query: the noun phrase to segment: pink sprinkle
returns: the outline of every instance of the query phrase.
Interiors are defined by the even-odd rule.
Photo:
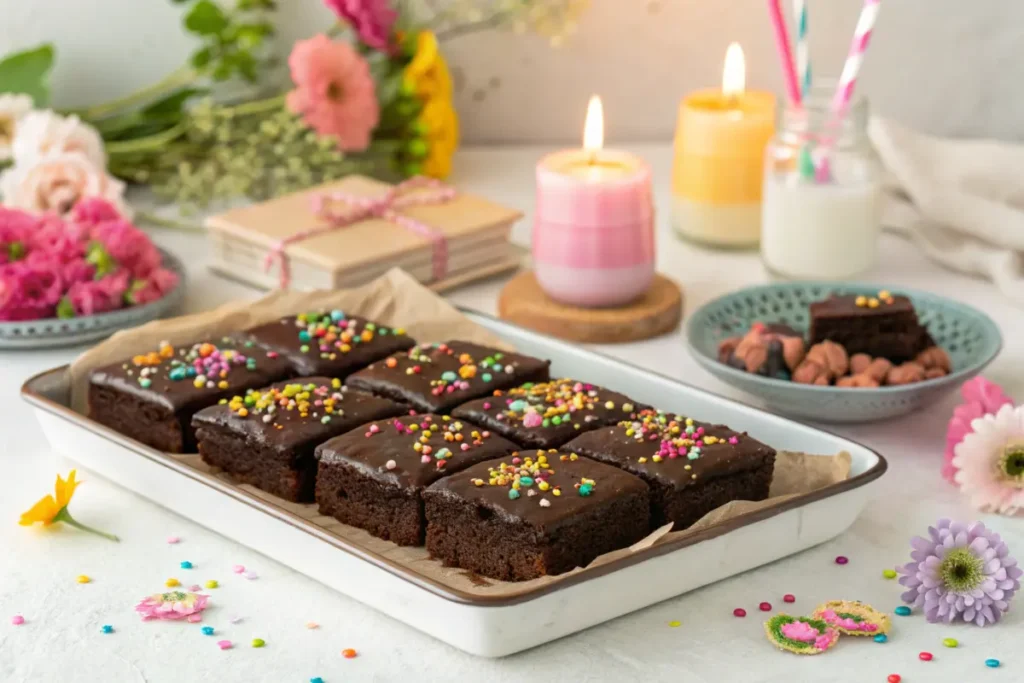
[[[737,608],[733,610],[733,615],[736,617],[745,617],[746,613],[745,609],[741,608]]]
[[[845,556],[840,556],[842,555],[835,557],[835,563],[840,565],[844,565],[848,563],[849,559]]]
[[[178,536],[174,536],[172,535],[167,538],[166,542],[169,544],[176,544],[180,542],[180,538]]]
[[[369,428],[370,433],[378,433],[380,430],[378,425],[374,424],[372,424]]]
[[[734,436],[733,436],[728,439],[729,444],[736,445],[740,442],[739,441],[738,437]]]
[[[429,455],[424,455],[422,456],[421,457],[421,462],[424,463],[430,463],[431,459]]]
[[[796,599],[794,595],[790,594],[787,594],[783,596],[783,601],[787,603],[791,603],[795,602]]]
[[[187,616],[187,621],[191,623],[197,623],[201,621],[202,617],[201,613],[194,613]]]
[[[483,409],[486,410],[492,409],[491,408],[491,403],[489,402],[485,402],[483,405]]]
[[[233,645],[231,641],[227,640],[222,640],[217,642],[218,647],[222,650],[231,649]]]
[[[192,584],[194,585],[190,586],[190,591],[194,592],[198,592],[202,590],[201,586],[197,584]]]
[[[23,616],[19,615],[16,615],[11,618],[11,623],[16,626],[25,624],[25,620]]]
[[[237,564],[232,567],[232,571],[237,574],[241,574],[241,573],[245,572],[245,568],[243,565]]]
[[[249,580],[254,580],[258,578],[258,576],[255,572],[250,570],[245,573],[245,578]]]
[[[759,605],[759,609],[766,612],[771,611],[772,607],[770,603],[766,602],[761,602]]]
[[[279,354],[276,352],[272,351],[268,351],[266,355],[267,355],[268,358],[277,358]]]
[[[462,443],[460,448],[461,448],[462,451],[468,451],[470,448],[469,444],[465,443]]]

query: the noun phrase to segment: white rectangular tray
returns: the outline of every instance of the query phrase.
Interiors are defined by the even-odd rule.
[[[69,409],[67,367],[54,369],[26,381],[21,395],[34,406],[45,433],[56,451],[88,469],[214,531],[250,547],[334,589],[467,652],[486,657],[506,656],[581,630],[822,543],[846,531],[868,502],[872,485],[888,467],[881,456],[860,444],[744,405],[588,350],[473,312],[464,313],[524,353],[552,360],[552,376],[570,376],[613,388],[661,409],[725,423],[781,450],[833,454],[846,450],[852,457],[851,478],[770,508],[739,516],[687,538],[653,547],[558,583],[508,597],[482,597],[458,591],[394,564],[368,549],[334,536],[290,511],[270,503],[104,427]]]

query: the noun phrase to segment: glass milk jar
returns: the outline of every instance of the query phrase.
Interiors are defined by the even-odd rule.
[[[776,276],[795,279],[845,279],[871,269],[876,263],[880,228],[882,169],[867,137],[868,108],[866,101],[858,99],[853,102],[844,119],[836,123],[830,113],[831,88],[811,89],[802,109],[787,107],[782,112],[778,131],[766,151],[762,214],[761,254],[766,267]]]

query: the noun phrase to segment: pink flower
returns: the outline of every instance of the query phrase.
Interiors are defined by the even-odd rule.
[[[115,206],[105,199],[97,197],[88,197],[78,202],[73,209],[69,219],[76,224],[94,226],[100,222],[117,220],[122,217]]]
[[[963,441],[964,437],[972,431],[972,421],[988,414],[995,414],[1003,405],[1012,404],[1012,400],[1007,397],[1000,386],[990,382],[979,376],[964,383],[960,389],[965,403],[956,407],[947,427],[946,446],[942,476],[951,483],[955,483],[956,468],[953,464],[956,446]]]
[[[357,34],[360,40],[368,46],[383,51],[388,51],[392,48],[391,41],[392,29],[397,17],[397,12],[392,9],[388,0],[325,0],[325,4],[342,20],[348,23]]]
[[[311,38],[296,43],[289,58],[291,76],[297,88],[288,94],[286,104],[291,111],[302,116],[306,123],[320,134],[337,138],[339,148],[345,151],[363,151],[369,146],[372,132],[379,120],[379,107],[368,63],[349,44],[331,41],[322,33]]]
[[[71,285],[67,293],[68,299],[76,315],[91,315],[116,310],[123,306],[123,298],[128,288],[130,279],[129,273],[122,269],[98,280],[91,280],[81,281]]]
[[[136,605],[135,610],[142,615],[143,620],[179,620],[198,621],[208,602],[208,596],[196,593],[180,591],[172,591],[172,592],[157,594],[146,597]]]
[[[93,240],[101,244],[106,251],[120,267],[126,268],[134,278],[144,278],[161,265],[161,255],[146,233],[124,219],[99,222],[91,228],[90,235]]]
[[[971,430],[954,449],[955,453],[952,465],[956,469],[955,482],[975,507],[982,511],[1010,515],[1014,515],[1024,510],[1024,406],[1015,407],[1011,404],[1005,404],[994,414],[989,413],[975,420],[971,426]]]
[[[28,258],[10,263],[2,267],[0,286],[0,320],[25,320],[51,317],[64,290],[61,274],[62,264],[44,254],[31,254]]]
[[[157,268],[150,273],[146,279],[139,279],[132,282],[127,295],[128,302],[133,305],[141,305],[160,299],[178,284],[178,276],[173,272],[163,268]]]

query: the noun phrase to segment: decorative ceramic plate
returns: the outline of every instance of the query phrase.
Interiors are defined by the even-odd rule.
[[[181,261],[161,248],[163,266],[178,275],[178,285],[161,299],[149,303],[94,315],[67,319],[56,318],[13,322],[0,322],[0,350],[58,348],[85,344],[105,338],[119,330],[134,327],[164,316],[174,311],[183,301],[185,290],[185,271]]]
[[[978,309],[933,294],[892,286],[814,282],[792,282],[746,288],[707,303],[694,313],[687,323],[686,338],[690,352],[703,367],[723,381],[763,399],[770,410],[827,422],[865,422],[891,418],[911,412],[940,399],[986,367],[1000,351],[1002,340],[998,325]],[[835,294],[851,294],[873,296],[882,289],[910,297],[921,321],[938,345],[947,351],[952,363],[952,372],[947,376],[912,384],[874,388],[845,388],[800,384],[745,372],[717,361],[717,349],[720,341],[730,336],[742,336],[754,322],[784,323],[806,334],[809,324],[809,304]]]

